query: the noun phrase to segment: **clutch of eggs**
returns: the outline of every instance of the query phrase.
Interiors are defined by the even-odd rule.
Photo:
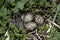
[[[33,16],[33,14],[26,14],[23,18],[24,23],[26,23],[25,26],[26,29],[30,30],[34,30],[37,26],[38,25],[42,25],[44,21],[44,18],[42,16],[38,15]],[[32,21],[33,19],[34,21],[35,22]]]

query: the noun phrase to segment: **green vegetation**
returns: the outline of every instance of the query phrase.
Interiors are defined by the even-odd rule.
[[[16,25],[12,23],[13,16],[16,15],[18,15],[16,14],[20,12],[24,14],[23,12],[28,13],[28,12],[37,14],[41,14],[45,19],[46,16],[46,18],[51,20],[52,22],[55,12],[56,14],[56,6],[57,6],[55,2],[52,2],[48,0],[0,0],[0,40],[5,40],[6,39],[5,34],[8,29],[10,31],[8,31],[10,36],[10,40],[26,40],[26,34],[27,36],[26,32],[27,33],[26,29],[22,30],[19,30],[16,26]],[[44,40],[60,40],[60,32],[59,31],[60,29],[55,27],[52,27],[50,34],[49,32],[50,37],[49,38],[45,37],[44,36]],[[48,30],[49,26],[49,24],[45,22],[45,26],[43,27],[44,26],[40,27],[40,28],[39,31],[40,29],[39,33],[44,33]],[[60,20],[59,16],[60,18],[60,13],[58,13],[57,19],[55,21],[59,26],[60,24]],[[59,6],[58,9],[60,9]],[[59,29],[59,30],[58,31],[58,29]]]

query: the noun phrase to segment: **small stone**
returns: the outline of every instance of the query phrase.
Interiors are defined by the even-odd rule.
[[[40,25],[42,25],[44,21],[43,17],[39,16],[41,15],[36,15],[35,18],[35,22]]]
[[[29,14],[27,14],[24,18],[24,22],[29,22],[33,20],[33,15]]]
[[[33,22],[30,22],[25,25],[25,26],[27,30],[34,30],[37,26],[37,24]]]

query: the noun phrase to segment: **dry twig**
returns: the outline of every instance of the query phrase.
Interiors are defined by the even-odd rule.
[[[38,40],[42,40],[42,39],[37,32],[37,28],[36,30],[36,36],[40,39]]]
[[[9,38],[8,29],[5,34],[5,36],[6,36],[8,37],[4,40],[9,40]]]
[[[49,33],[52,27],[52,25],[53,24],[49,23],[50,28],[48,29],[46,33]]]
[[[51,21],[49,21],[50,23],[49,27],[50,25],[50,27],[47,31],[46,33],[50,32],[51,28],[51,27],[55,25],[56,26],[59,28],[60,28],[54,21],[55,21],[58,13],[58,5],[56,8],[56,13],[54,17],[52,22]],[[52,26],[51,23],[52,23],[53,24]]]
[[[51,24],[49,25],[50,27],[47,31],[46,33],[50,32],[52,25],[52,24],[60,29],[60,26],[55,23],[55,22],[49,20],[47,21]]]

